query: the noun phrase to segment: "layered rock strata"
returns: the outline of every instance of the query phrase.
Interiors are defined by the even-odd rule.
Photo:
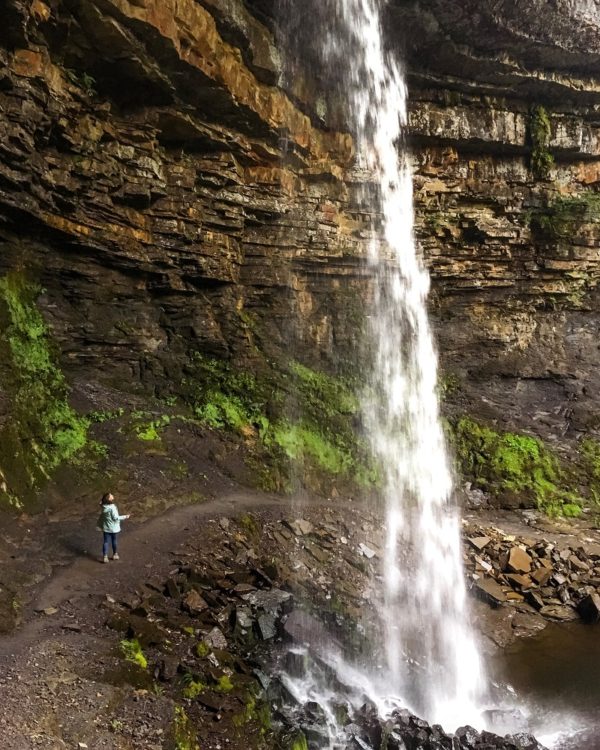
[[[368,284],[362,262],[371,220],[360,207],[358,191],[366,177],[352,170],[352,139],[307,83],[315,73],[307,69],[304,81],[283,82],[273,5],[235,0],[131,1],[5,0],[1,39],[0,272],[27,274],[44,288],[38,303],[60,352],[61,365],[88,407],[93,385],[160,396],[183,392],[190,362],[199,351],[255,370],[294,355],[320,369],[354,365]],[[447,396],[450,411],[476,413],[509,428],[532,431],[562,447],[600,426],[597,330],[600,262],[600,34],[595,2],[555,3],[550,14],[540,14],[539,3],[523,10],[512,3],[403,3],[390,4],[390,41],[406,54],[411,97],[410,128],[414,164],[418,236],[433,279],[432,309],[444,368],[456,385]],[[11,421],[10,392],[0,393],[0,422]]]

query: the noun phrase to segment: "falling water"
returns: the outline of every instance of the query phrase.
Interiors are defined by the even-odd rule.
[[[459,513],[453,502],[452,476],[440,420],[437,393],[437,359],[427,313],[429,277],[418,252],[413,232],[412,180],[404,138],[407,121],[407,91],[400,65],[385,46],[382,23],[386,0],[324,0],[319,4],[322,41],[324,67],[336,72],[346,115],[356,139],[358,171],[366,175],[362,198],[364,212],[374,217],[366,262],[375,285],[368,317],[370,376],[363,400],[364,423],[375,459],[381,467],[386,536],[382,575],[380,627],[385,650],[384,666],[358,667],[347,663],[339,654],[329,654],[329,662],[344,675],[344,680],[382,707],[402,703],[430,721],[440,723],[449,731],[466,722],[478,723],[483,679],[479,655],[467,622],[466,592],[463,577]],[[306,681],[290,685],[299,699],[329,702],[315,674]],[[302,3],[304,25],[307,10]]]
[[[374,178],[374,186],[364,195],[372,212],[381,216],[382,232],[373,232],[367,260],[375,280],[375,291],[369,317],[373,367],[363,403],[366,429],[374,455],[382,467],[386,536],[383,570],[384,590],[382,614],[386,650],[387,690],[407,698],[421,715],[450,729],[476,716],[481,697],[482,677],[479,656],[467,622],[465,585],[463,578],[459,515],[452,501],[452,478],[440,420],[437,393],[437,362],[426,306],[430,279],[417,250],[413,232],[412,178],[403,139],[407,121],[407,91],[399,64],[384,47],[382,31],[382,0],[338,0],[340,21],[348,25],[345,34],[327,41],[332,53],[350,61],[346,87],[360,161]]]

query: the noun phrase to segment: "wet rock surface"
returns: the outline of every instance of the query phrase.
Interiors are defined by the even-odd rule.
[[[454,734],[446,734],[439,725],[432,726],[405,710],[396,710],[388,720],[383,722],[377,718],[376,713],[364,707],[358,720],[358,724],[365,724],[369,727],[357,730],[348,746],[348,750],[375,750],[382,747],[392,750],[491,750],[495,747],[499,750],[545,750],[532,735],[522,733],[502,737],[486,731],[480,732],[469,726],[460,727]]]

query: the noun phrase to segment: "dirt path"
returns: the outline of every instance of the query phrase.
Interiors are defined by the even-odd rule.
[[[92,592],[96,595],[114,595],[135,589],[139,581],[163,572],[168,564],[168,554],[197,532],[203,520],[242,513],[246,510],[289,507],[289,499],[248,491],[233,492],[202,504],[174,508],[163,515],[139,524],[134,521],[124,523],[120,543],[121,561],[104,564],[100,563],[101,535],[95,530],[85,530],[76,540],[83,553],[71,563],[55,572],[40,588],[22,624],[13,635],[0,637],[0,671],[6,664],[6,658],[13,659],[23,647],[38,639],[41,633],[56,630],[60,622],[60,608],[66,602],[80,605]],[[44,614],[43,610],[58,609],[54,620]]]
[[[238,490],[202,504],[175,508],[161,516],[140,524],[132,521],[122,535],[120,547],[121,561],[102,564],[99,557],[100,534],[92,529],[81,532],[76,545],[89,551],[58,570],[42,585],[20,628],[9,636],[0,636],[0,746],[3,750],[58,749],[81,747],[74,732],[86,736],[86,728],[120,698],[118,689],[92,677],[89,681],[81,677],[81,665],[101,665],[106,648],[104,625],[106,614],[101,605],[103,598],[128,596],[143,582],[168,576],[173,554],[185,544],[201,544],[203,527],[209,519],[234,516],[249,510],[278,513],[289,506],[289,499],[257,493],[250,490]],[[96,730],[94,737],[100,737],[90,748],[114,750],[114,735],[103,741]],[[161,743],[153,745],[150,739],[142,747],[161,748]],[[149,696],[147,700],[160,703],[160,697]],[[160,712],[160,706],[152,705],[152,713]]]

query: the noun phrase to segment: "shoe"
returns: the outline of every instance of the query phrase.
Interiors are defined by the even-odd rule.
[[[121,559],[119,558],[119,554],[118,553],[114,553],[112,559],[115,560],[119,561],[117,560]]]
[[[103,563],[108,563],[109,561],[109,559],[107,555],[106,554],[103,558]]]

